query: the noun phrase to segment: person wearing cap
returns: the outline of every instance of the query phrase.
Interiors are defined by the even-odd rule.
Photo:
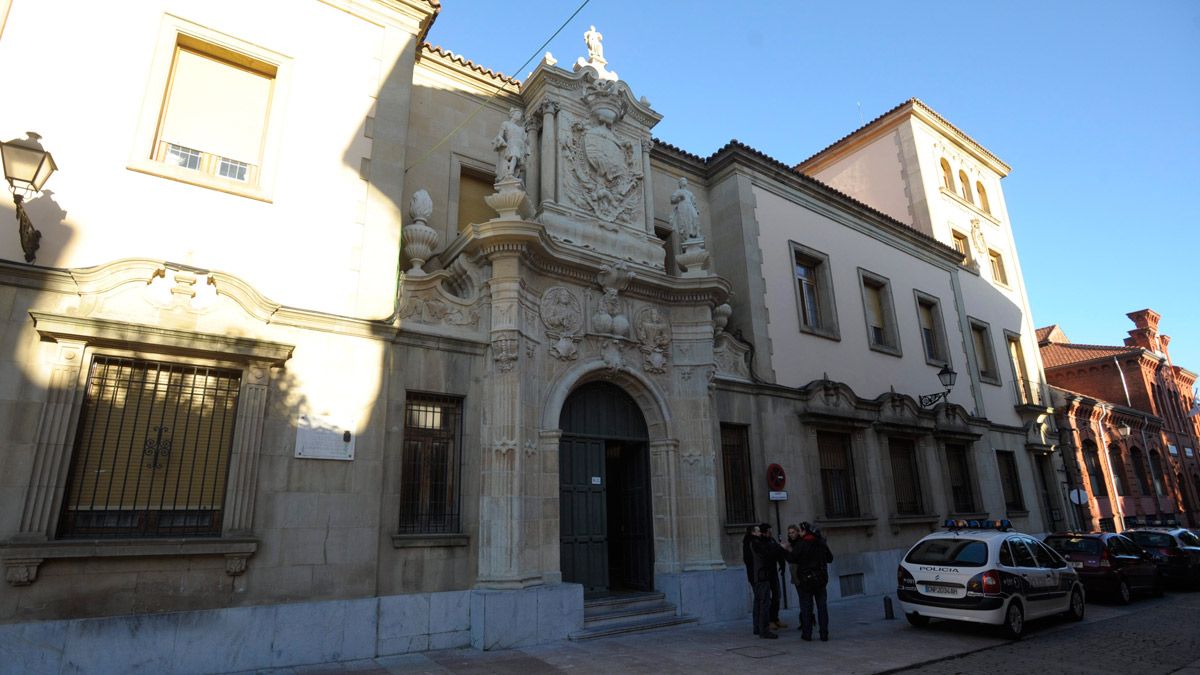
[[[771,580],[776,577],[779,561],[783,559],[784,551],[770,535],[770,525],[765,523],[752,527],[750,540],[751,564],[749,577],[753,583],[754,603],[753,626],[755,634],[765,639],[775,639],[779,636],[772,631],[770,611],[771,605]]]

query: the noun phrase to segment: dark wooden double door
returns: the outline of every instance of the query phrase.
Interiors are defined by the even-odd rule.
[[[564,581],[582,584],[587,593],[653,590],[653,545],[648,448],[641,413],[623,391],[607,382],[583,387],[569,398],[563,412],[564,434],[560,442],[560,529],[561,567]]]

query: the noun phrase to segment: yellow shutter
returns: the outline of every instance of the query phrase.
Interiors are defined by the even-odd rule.
[[[178,48],[164,113],[164,118],[159,140],[255,165],[260,163],[261,147],[271,100],[273,78],[185,48]]]

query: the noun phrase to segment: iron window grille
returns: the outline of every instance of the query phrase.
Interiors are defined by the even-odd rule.
[[[756,522],[751,480],[751,471],[748,444],[748,430],[746,426],[721,424],[722,461],[724,477],[726,520],[727,524],[747,524]]]
[[[961,445],[947,445],[945,449],[954,513],[974,513],[976,509],[973,488],[971,483],[972,479],[966,447]]]
[[[167,537],[172,536],[219,536],[242,373],[234,370],[96,355],[91,363],[59,528],[59,538]]]
[[[402,448],[399,534],[454,534],[462,532],[459,502],[462,399],[458,397],[424,394],[409,394],[405,406],[405,430]]]
[[[852,454],[848,435],[836,432],[820,431],[817,435],[825,510],[826,516],[831,518],[846,517],[856,517],[860,515]]]
[[[1006,451],[997,451],[996,455],[1006,507],[1010,511],[1024,511],[1023,496],[1021,490],[1018,470],[1014,453]]]
[[[1083,450],[1084,462],[1088,475],[1092,492],[1095,497],[1108,497],[1109,495],[1101,467],[1098,449],[1092,441],[1088,440],[1084,444]]]
[[[918,515],[924,513],[915,443],[909,438],[889,438],[889,449],[895,493],[896,515]]]

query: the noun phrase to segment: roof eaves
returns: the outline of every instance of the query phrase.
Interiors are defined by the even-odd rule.
[[[521,86],[520,80],[477,64],[463,56],[454,53],[441,47],[424,41],[422,45],[423,50],[435,55],[451,63],[465,68],[489,78],[519,87]]]

